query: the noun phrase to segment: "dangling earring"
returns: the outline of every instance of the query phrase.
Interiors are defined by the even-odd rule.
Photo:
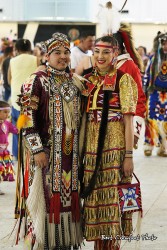
[[[114,56],[111,62],[112,65],[114,65],[116,61],[116,58]]]
[[[111,66],[115,65],[117,61],[117,57],[114,57],[110,63]]]
[[[113,59],[115,58],[113,58],[108,65],[108,66],[112,66],[113,64]]]

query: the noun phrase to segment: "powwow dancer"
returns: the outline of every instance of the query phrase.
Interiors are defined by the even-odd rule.
[[[122,233],[127,236],[132,233],[132,212],[126,212],[121,215],[119,204],[118,188],[121,178],[124,183],[131,182],[131,176],[133,172],[133,154],[132,156],[134,135],[133,130],[133,116],[136,110],[137,96],[137,86],[133,79],[129,74],[125,74],[121,71],[116,69],[115,58],[117,56],[118,44],[116,40],[113,36],[105,36],[95,40],[94,54],[95,66],[92,72],[84,77],[89,80],[86,84],[88,88],[84,93],[87,97],[86,108],[87,118],[86,120],[85,133],[82,153],[83,157],[83,167],[81,173],[81,192],[84,199],[84,235],[87,241],[95,241],[95,250],[118,250],[120,247],[120,238]]]
[[[151,157],[154,146],[159,146],[157,153],[158,156],[167,157],[167,138],[166,140],[167,134],[167,33],[163,33],[159,32],[154,40],[154,55],[151,59],[146,71],[144,84],[147,89],[146,123],[144,154]]]
[[[18,125],[21,129],[20,134],[20,168],[22,167],[22,175],[24,175],[22,198],[22,203],[20,206],[20,182],[21,176],[18,176],[16,211],[16,217],[19,212],[21,213],[18,222],[18,230],[16,240],[16,245],[21,236],[25,236],[25,244],[32,249],[72,249],[77,249],[82,241],[82,236],[80,220],[80,205],[78,193],[78,133],[80,125],[80,101],[82,85],[79,79],[66,70],[70,62],[70,44],[66,36],[60,33],[55,33],[53,37],[41,44],[46,53],[47,65],[45,70],[34,73],[23,85],[21,93],[18,101],[21,107],[21,114]],[[18,172],[20,174],[21,168]]]

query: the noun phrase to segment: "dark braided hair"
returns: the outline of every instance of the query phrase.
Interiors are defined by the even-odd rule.
[[[83,169],[83,165],[80,173],[81,189],[81,196],[82,198],[86,198],[91,194],[93,189],[95,186],[96,182],[100,167],[102,154],[104,145],[105,138],[107,130],[107,125],[109,106],[109,100],[111,99],[112,93],[111,91],[104,91],[103,107],[102,112],[102,116],[99,131],[98,144],[97,149],[97,153],[95,169],[93,174],[89,182],[88,186],[84,188],[83,185],[83,176],[84,172]],[[101,41],[104,42],[111,44],[111,46],[113,46],[118,47],[118,43],[116,39],[112,36],[105,36],[98,38],[95,42],[95,47],[97,43]]]

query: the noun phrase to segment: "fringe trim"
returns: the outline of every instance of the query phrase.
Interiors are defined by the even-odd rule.
[[[72,199],[71,206],[72,214],[72,218],[73,222],[76,222],[80,220],[80,209],[79,196],[78,192],[72,192]]]
[[[121,162],[123,161],[125,152],[124,150],[112,150],[114,151],[104,152],[103,152],[101,160],[101,165],[108,164],[109,162],[111,166],[112,162],[116,162],[115,161],[119,162],[121,158]],[[90,166],[94,166],[96,165],[96,161],[97,155],[93,155],[87,154],[86,153],[84,161],[85,165]]]
[[[137,234],[135,235],[141,235],[141,229],[142,215],[142,211],[139,211],[138,214],[137,224],[135,230],[133,231]],[[140,249],[140,241],[136,241],[135,244],[135,249],[137,249],[135,250]]]
[[[96,223],[97,220],[100,224],[100,222],[109,221],[113,221],[113,222],[118,220],[119,216],[119,206],[117,206],[110,204],[112,205],[106,206],[105,205],[91,208],[89,207],[85,207],[84,213],[86,222],[87,221],[89,221],[89,223]]]
[[[63,99],[62,98],[63,102],[64,119],[66,125],[69,129],[73,129],[73,130],[77,129],[77,124],[78,126],[76,119],[76,115],[75,111],[77,108],[77,114],[80,118],[81,115],[80,110],[80,104],[81,106],[79,98],[76,96],[75,96],[73,101],[72,101],[68,103]],[[77,105],[77,107],[74,106]]]
[[[22,219],[20,230],[19,237],[20,239],[24,239],[26,231],[26,220],[24,216]]]
[[[51,249],[59,245],[68,247],[69,246],[79,246],[83,240],[83,237],[81,229],[81,222],[76,222],[78,223],[72,222],[72,217],[71,212],[67,213],[61,213],[60,215],[60,219],[61,223],[57,225],[53,223],[49,223],[49,216],[48,214],[47,219],[48,235],[49,249]]]
[[[15,224],[13,231],[13,245],[18,245],[18,242],[22,240],[23,240],[23,235],[19,235],[20,231],[21,224],[21,220],[24,218],[21,219],[21,218],[22,217],[18,218]]]
[[[26,224],[25,209],[22,208],[20,212],[20,216],[17,220],[11,233],[12,236],[13,234],[13,245],[18,245],[18,242],[24,240],[24,239],[26,232]],[[23,199],[22,201],[21,207],[25,206]]]
[[[107,240],[103,239],[105,240],[96,240],[94,245],[94,249],[97,250],[120,250],[120,246],[121,242],[120,240],[111,239]]]
[[[133,230],[132,221],[132,214],[134,213],[130,212],[124,212],[121,219],[122,231],[124,236],[130,236],[128,235],[132,234]]]
[[[95,186],[95,188],[100,187],[101,190],[98,189],[98,195],[99,195],[98,199],[100,199],[100,195],[101,193],[104,197],[105,200],[105,196],[107,198],[105,194],[105,192],[110,193],[110,194],[108,195],[112,195],[111,194],[111,192],[115,192],[113,191],[111,191],[111,183],[116,185],[118,181],[119,177],[119,169],[110,169],[109,171],[105,171],[100,173],[97,178],[97,182]],[[86,172],[84,178],[84,182],[86,187],[87,186],[91,178],[92,174],[92,172]],[[91,193],[90,196],[89,200],[95,199],[95,191],[92,197]],[[101,187],[101,183],[104,183],[107,187],[108,185],[108,189],[105,189],[105,187]],[[102,200],[104,200],[103,199],[101,196]],[[112,190],[114,190],[113,188]]]
[[[103,223],[90,226],[91,225],[86,225],[85,235],[86,240],[91,241],[101,239],[103,235],[107,237],[117,238],[116,237],[116,236],[121,235],[121,230],[120,225],[119,223],[115,224],[111,222],[112,223],[106,223],[108,224]]]
[[[76,127],[75,119],[74,114],[74,109],[73,102],[71,102],[67,103],[63,98],[63,107],[64,115],[64,119],[66,126],[70,129],[75,129]]]
[[[60,222],[60,205],[61,207],[60,193],[57,193],[53,194],[53,195],[50,200],[50,215],[49,222],[52,223],[53,216],[54,214],[54,220],[53,220],[55,224],[59,224]]]
[[[142,215],[142,211],[139,211],[138,214],[138,216],[136,228],[135,230],[137,234],[138,236],[138,234],[141,235],[141,229]]]
[[[44,196],[43,184],[42,175],[42,169],[39,167],[37,167],[35,173],[33,182],[31,187],[30,188],[30,192],[26,202],[27,207],[30,213],[31,218],[32,218],[34,229],[34,233],[36,236],[36,243],[37,241],[40,245],[44,245],[44,241],[45,237],[44,238],[45,227],[46,207]]]

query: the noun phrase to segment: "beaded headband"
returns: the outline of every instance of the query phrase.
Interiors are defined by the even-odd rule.
[[[11,108],[9,107],[0,107],[0,111],[3,110],[11,110]]]
[[[41,45],[43,52],[50,54],[54,51],[52,50],[58,49],[62,46],[67,49],[70,50],[70,43],[66,35],[57,32],[52,35],[52,38],[49,39],[44,42],[41,42]]]

